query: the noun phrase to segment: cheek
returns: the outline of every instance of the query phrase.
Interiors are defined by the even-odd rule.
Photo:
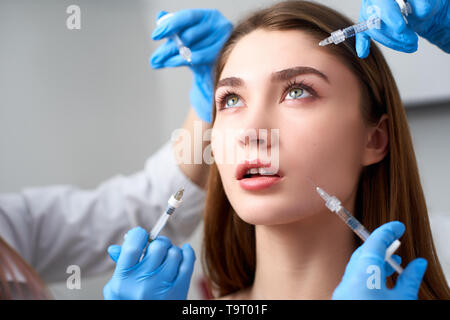
[[[255,204],[254,200],[250,201],[245,196],[242,190],[238,189],[240,188],[237,181],[234,177],[235,174],[234,170],[234,166],[226,164],[222,164],[216,163],[222,183],[223,188],[226,196],[231,205],[234,209],[242,218],[241,214],[244,212],[248,212],[247,204]]]
[[[357,182],[361,168],[361,160],[364,143],[364,125],[357,106],[342,108],[334,106],[321,113],[298,121],[286,120],[280,133],[280,153],[281,167],[285,166],[295,177],[299,183],[305,183],[311,188],[308,178],[316,184],[328,189],[343,200],[349,197],[353,191]],[[332,111],[337,110],[341,112]]]
[[[235,179],[235,171],[238,154],[236,151],[236,144],[235,137],[233,131],[228,131],[224,129],[218,122],[215,122],[211,134],[211,149],[214,159],[214,161],[220,174],[223,186],[226,193],[228,196],[228,191],[231,187]]]

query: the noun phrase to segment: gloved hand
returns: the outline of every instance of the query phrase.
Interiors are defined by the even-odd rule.
[[[408,17],[408,21],[412,29],[419,35],[439,47],[445,52],[450,53],[450,0],[410,0],[409,2],[412,8],[413,14]]]
[[[376,14],[379,16],[382,21],[380,29],[375,28],[356,34],[356,50],[359,58],[363,58],[367,57],[370,49],[370,38],[392,49],[404,52],[411,53],[417,51],[418,41],[417,33],[418,34],[438,46],[443,50],[450,53],[450,21],[449,0],[408,0],[413,12],[407,16],[408,25],[404,20],[398,5],[394,0],[362,0],[361,4],[359,21],[363,21]]]
[[[114,245],[109,247],[108,251],[111,257],[116,263],[116,267],[113,276],[105,286],[103,290],[104,298],[110,300],[132,300],[136,299],[143,300],[179,300],[186,299],[193,270],[195,259],[195,254],[192,248],[188,244],[184,245],[181,249],[171,244],[171,242],[168,238],[160,236],[150,243],[140,263],[139,260],[148,241],[148,232],[139,226],[130,230],[127,235],[122,246]]]
[[[418,293],[421,282],[427,266],[427,261],[422,258],[418,258],[410,262],[398,278],[394,288],[389,290],[386,285],[386,277],[390,276],[394,271],[385,260],[386,249],[390,246],[392,242],[402,236],[406,227],[400,222],[394,221],[385,224],[376,229],[368,238],[353,254],[347,266],[343,277],[340,283],[334,292],[332,298],[339,300],[355,299],[356,300],[414,300],[418,298]],[[400,264],[400,257],[393,255],[393,259]],[[379,273],[379,279],[378,286],[375,278]]]
[[[156,50],[152,56],[150,62],[151,66],[156,69],[167,67],[189,66],[193,73],[194,77],[194,82],[190,92],[190,101],[198,116],[203,120],[207,122],[211,122],[211,118],[213,95],[213,67],[219,52],[231,33],[232,29],[232,25],[218,10],[202,9],[193,9],[176,12],[170,17],[162,21],[160,25],[152,32],[152,40],[159,40],[170,36],[176,33],[180,37],[182,41],[191,51],[192,55],[190,64],[180,56],[178,49],[174,41],[170,39]],[[168,13],[163,11],[157,15],[157,20]]]

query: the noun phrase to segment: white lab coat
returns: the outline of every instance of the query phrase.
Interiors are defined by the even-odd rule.
[[[124,234],[131,228],[139,225],[149,230],[165,209],[170,196],[181,187],[185,188],[182,204],[173,215],[161,233],[171,238],[173,243],[179,245],[192,233],[200,222],[205,200],[205,191],[198,187],[185,176],[176,164],[170,142],[166,143],[159,151],[148,159],[144,170],[130,176],[117,176],[103,183],[94,190],[81,190],[71,186],[56,186],[26,189],[18,194],[0,194],[0,236],[14,248],[39,274],[45,282],[65,281],[69,275],[66,272],[68,265],[79,265],[83,277],[102,273],[113,268],[114,264],[105,251],[110,244],[122,244]]]

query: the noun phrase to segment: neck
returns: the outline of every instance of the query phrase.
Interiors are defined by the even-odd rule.
[[[330,299],[334,290],[341,280],[346,266],[355,248],[355,241],[354,234],[336,214],[327,211],[313,215],[298,222],[283,225],[267,226],[260,225],[255,227],[256,241],[256,268],[254,284],[249,291],[250,299]]]

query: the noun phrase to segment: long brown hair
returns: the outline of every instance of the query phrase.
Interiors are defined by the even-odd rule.
[[[407,120],[395,81],[382,54],[376,45],[372,42],[369,56],[365,59],[358,59],[355,50],[354,38],[338,45],[331,45],[326,48],[343,62],[356,76],[360,81],[362,94],[361,112],[365,121],[369,124],[376,124],[383,114],[388,115],[389,143],[388,153],[382,161],[364,168],[360,177],[355,206],[355,216],[371,231],[388,221],[397,220],[405,223],[406,231],[401,239],[402,245],[398,251],[404,265],[420,256],[428,260],[428,267],[419,291],[419,299],[449,299],[450,291],[438,259],[432,238],[425,199],[422,189]],[[214,163],[210,169],[205,210],[203,252],[203,267],[211,289],[221,296],[226,295],[251,286],[254,279],[256,263],[254,226],[243,221],[233,210],[225,194],[217,167]],[[215,79],[216,86],[230,53],[238,41],[244,36],[257,29],[272,30],[302,30],[320,41],[333,31],[352,24],[351,20],[326,6],[306,1],[285,1],[255,12],[238,24],[222,49],[217,61]],[[388,286],[392,286],[396,278],[396,274],[388,280]],[[215,104],[212,111],[215,120]]]
[[[0,300],[23,299],[49,299],[51,295],[45,285],[37,274],[20,256],[11,246],[0,237]]]

